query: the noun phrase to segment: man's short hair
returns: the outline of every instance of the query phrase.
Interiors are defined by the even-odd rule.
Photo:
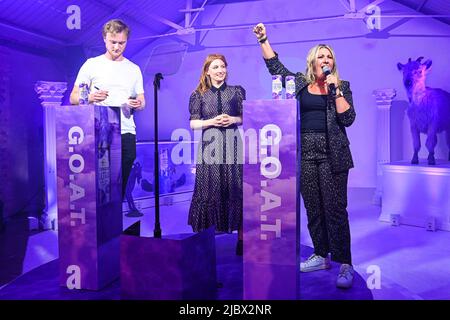
[[[130,32],[129,28],[122,20],[118,19],[112,19],[104,24],[102,31],[102,34],[104,38],[106,38],[106,34],[109,33],[115,34],[123,32],[125,32],[125,33],[128,39]]]

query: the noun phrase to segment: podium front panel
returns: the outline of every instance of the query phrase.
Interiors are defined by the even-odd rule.
[[[121,144],[119,108],[87,105],[89,106],[66,106],[56,107],[57,171],[57,186],[58,216],[60,272],[60,285],[73,289],[85,289],[98,290],[119,276],[119,237],[122,231],[121,192]]]
[[[299,264],[299,215],[297,178],[299,167],[297,160],[298,131],[297,104],[296,100],[257,100],[244,102],[243,126],[244,130],[244,174],[243,179],[244,199],[244,255],[243,259],[244,277],[244,299],[296,299],[298,290]]]

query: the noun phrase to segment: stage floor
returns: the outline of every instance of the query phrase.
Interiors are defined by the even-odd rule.
[[[59,286],[58,277],[58,259],[55,259],[24,274],[5,286],[0,291],[0,300],[120,300],[120,281],[116,281],[99,291],[79,290],[71,290]],[[372,293],[367,287],[364,279],[356,273],[352,290],[340,290],[335,287],[335,280],[340,266],[333,263],[331,269],[317,272],[300,274],[299,299],[314,300],[326,299],[335,300],[372,300]],[[218,280],[224,287],[217,289],[217,300],[242,300],[242,258],[234,255],[234,247],[236,240],[236,235],[220,235],[216,237],[217,259],[217,270]],[[301,251],[304,258],[312,253],[312,248],[303,247]]]
[[[333,265],[333,269],[300,275],[300,299],[358,299],[363,300],[378,299],[450,299],[450,270],[444,266],[450,265],[450,232],[441,231],[431,232],[419,227],[401,226],[394,227],[378,220],[381,208],[371,204],[374,189],[370,188],[349,189],[349,212],[352,237],[352,247],[353,261],[357,274],[354,287],[349,290],[340,290],[335,287],[335,281],[339,266]],[[22,245],[16,250],[22,250],[23,254],[15,253],[16,259],[23,259],[16,266],[21,266],[21,276],[0,287],[0,299],[120,299],[120,290],[118,281],[99,292],[85,291],[73,292],[58,286],[57,276],[57,235],[53,230],[30,235],[26,241],[26,245]],[[223,282],[223,288],[218,289],[218,300],[242,300],[242,258],[234,255],[237,234],[224,234],[216,236],[218,282]],[[184,233],[192,231],[186,224],[189,201],[184,201],[168,206],[161,206],[163,234]],[[144,217],[136,218],[124,217],[124,229],[140,218],[145,233],[151,235],[153,228],[153,208],[143,208]],[[310,239],[306,227],[306,217],[302,210],[301,257],[306,258],[312,252]],[[370,268],[380,268],[381,289],[368,289],[365,282],[371,275]],[[4,234],[0,239],[2,249],[16,245],[12,240],[6,241]],[[7,266],[12,256],[2,255],[0,265]],[[8,269],[2,269],[2,273]]]

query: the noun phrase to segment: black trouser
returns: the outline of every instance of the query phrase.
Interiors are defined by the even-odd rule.
[[[126,133],[121,135],[122,151],[122,199],[124,198],[127,182],[134,162],[136,158],[136,135],[130,133]]]
[[[308,223],[308,228],[313,242],[315,254],[325,257],[331,252],[331,260],[341,263],[351,264],[350,237],[350,232],[347,209],[347,193],[348,171],[336,173],[332,171],[330,163],[327,154],[327,145],[325,133],[302,133],[301,189],[302,195],[307,213]]]

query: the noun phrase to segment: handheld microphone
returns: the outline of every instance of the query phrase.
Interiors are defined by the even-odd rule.
[[[333,83],[329,85],[329,94],[333,95],[331,96],[336,96],[336,90],[335,83],[334,85]],[[331,70],[328,65],[324,65],[322,68],[323,73],[327,76],[331,74]]]

